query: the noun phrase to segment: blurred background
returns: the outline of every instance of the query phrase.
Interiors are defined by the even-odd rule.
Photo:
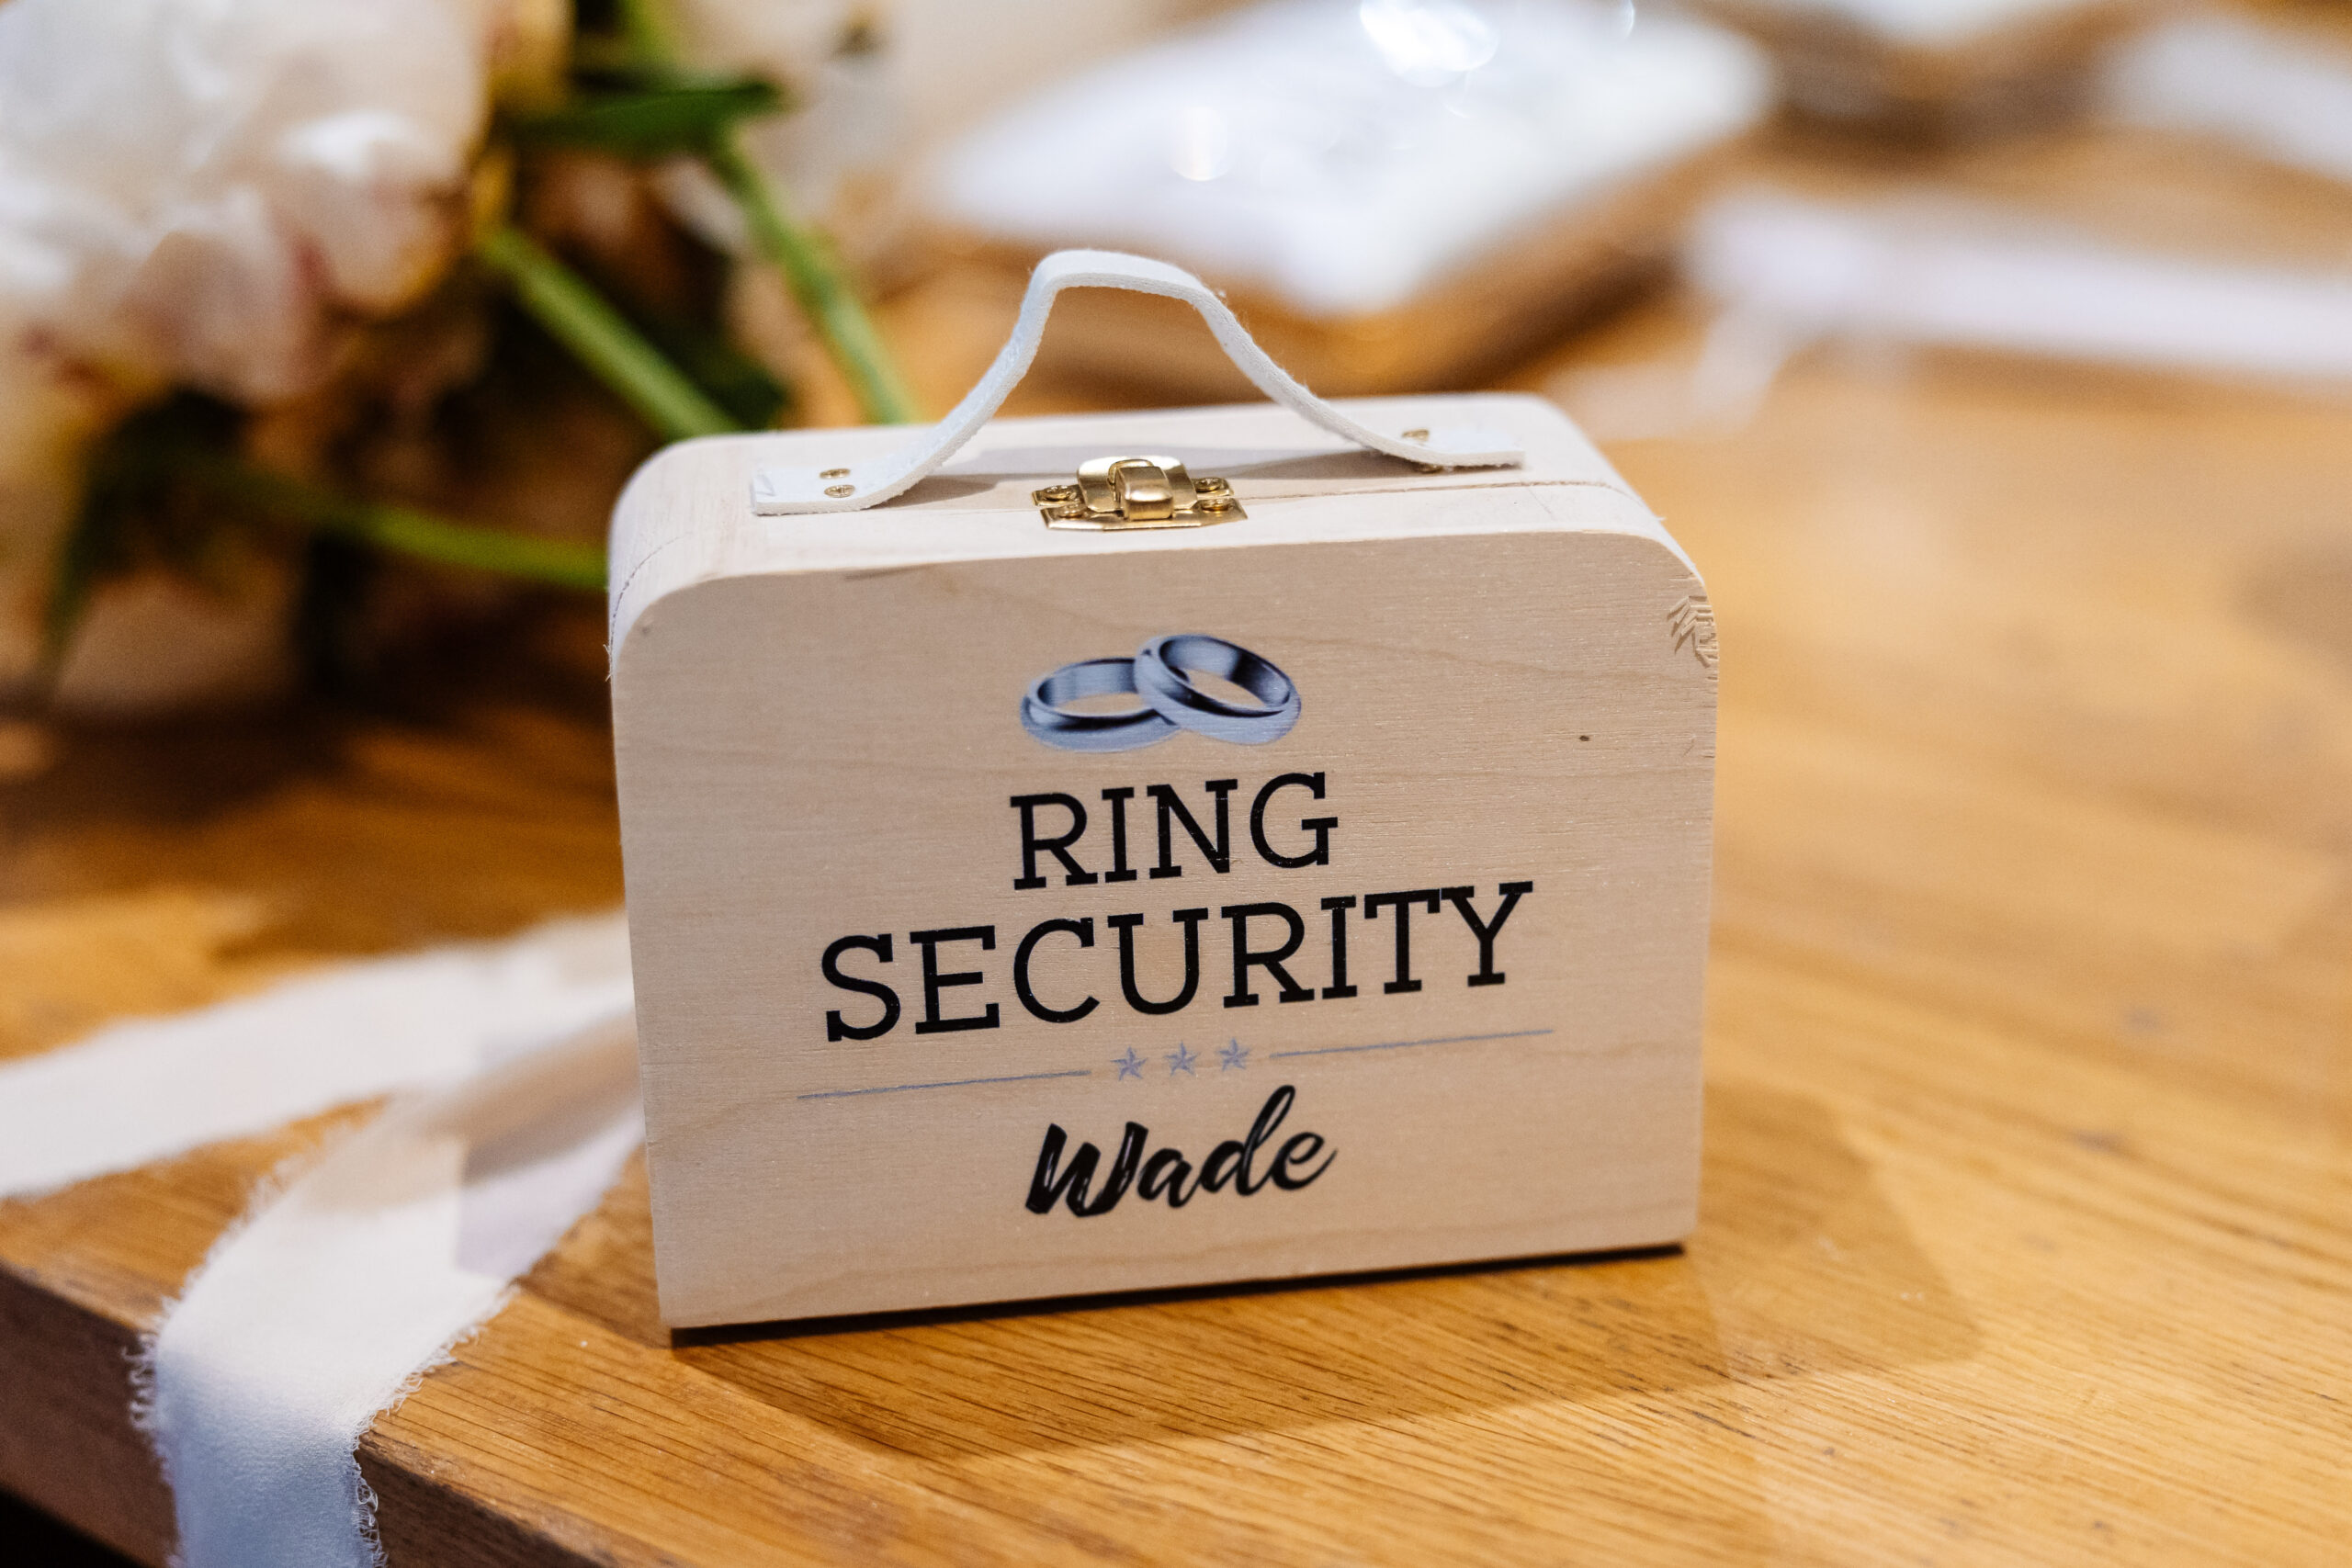
[[[1796,1035],[1732,1027],[1758,965],[1847,978],[2031,1042],[2030,1060],[2098,1063],[2342,1148],[2352,1134],[2352,5],[2107,0],[0,0],[0,1055],[46,1050],[119,1015],[188,1008],[321,959],[495,933],[620,897],[605,688],[603,533],[619,486],[663,442],[721,431],[937,419],[1002,343],[1035,259],[1067,244],[1134,249],[1197,270],[1283,364],[1327,395],[1505,387],[1556,400],[1661,513],[1707,575],[1721,633],[1723,694],[1712,1072],[1780,1073]],[[1011,413],[1178,404],[1250,395],[1182,309],[1101,291],[1067,298]],[[2117,1160],[2166,1129],[2070,1100],[2049,1124],[2065,1159]]]
[[[451,648],[552,615],[592,624],[601,532],[620,481],[661,441],[715,430],[937,418],[1001,342],[1028,264],[1062,244],[1132,248],[1199,270],[1291,370],[1326,395],[1510,384],[1554,396],[1610,449],[1736,439],[1792,365],[1866,366],[1881,386],[1929,371],[2109,403],[2211,389],[2328,402],[2352,385],[2352,20],[2339,5],[2197,6],[2159,0],[1321,0],[1231,6],[1206,0],[403,0],[403,4],[11,0],[0,6],[0,690],[17,716],[0,731],[0,771],[38,771],[62,719],[140,720],[399,691]],[[1066,301],[1021,409],[1223,400],[1249,393],[1181,307],[1099,293]]]

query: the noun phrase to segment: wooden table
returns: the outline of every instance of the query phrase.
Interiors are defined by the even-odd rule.
[[[2352,1551],[2352,406],[2014,365],[1818,355],[1799,363],[1745,431],[1613,450],[1710,577],[1723,647],[1718,907],[1710,992],[1704,1224],[1682,1251],[673,1340],[655,1321],[641,1170],[532,1275],[522,1296],[363,1441],[395,1564],[1766,1562],[2342,1562]],[[0,904],[0,1053],[43,1049],[118,1013],[194,1005],[317,958],[509,930],[544,912],[610,906],[620,889],[595,626],[556,621],[523,648],[422,687],[413,714],[314,714],[246,731],[120,738],[8,730]],[[150,1563],[169,1550],[168,1498],[128,1419],[127,1352],[263,1175],[333,1119],[0,1209],[0,1482]],[[899,302],[942,407],[1001,327],[1003,300],[949,278]],[[1694,313],[1658,299],[1524,372],[1690,352]],[[1030,410],[1097,399],[1049,384],[1024,395]]]

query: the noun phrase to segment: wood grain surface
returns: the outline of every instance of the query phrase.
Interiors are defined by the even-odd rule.
[[[1715,921],[1707,1010],[1707,1135],[1700,1230],[1666,1253],[677,1338],[657,1324],[641,1171],[623,1182],[495,1321],[364,1439],[391,1562],[404,1565],[845,1563],[2340,1563],[2352,1525],[2352,408],[2262,392],[1996,363],[1819,355],[1800,361],[1745,430],[1611,449],[1708,574],[1724,649]],[[620,885],[594,614],[421,685],[412,708],[311,715],[254,729],[121,737],[9,728],[0,891],[0,1051],[39,1051],[119,1013],[195,1004],[319,958],[512,929],[544,912],[609,906]],[[151,1563],[168,1551],[168,1502],[128,1421],[127,1350],[265,1171],[327,1129],[320,1122],[0,1209],[0,1482]],[[951,276],[902,298],[892,319],[942,406],[1001,330],[1003,298]],[[1698,318],[1661,299],[1523,372],[1690,356]],[[1046,385],[1025,409],[1082,407],[1102,394]]]
[[[1595,450],[1544,400],[1485,396],[1344,401],[1367,429],[1504,429],[1526,455],[1517,468],[1431,473],[1362,450],[1275,405],[994,421],[939,477],[883,509],[774,520],[751,514],[752,472],[862,457],[834,431],[724,438],[675,447],[633,482],[616,519],[613,710],[659,1293],[665,1323],[703,1326],[1660,1246],[1686,1238],[1696,1216],[1717,661],[1695,629],[1705,586]],[[1202,734],[1166,720],[1148,747],[1073,751],[1026,731],[1022,699],[1040,679],[1183,631],[1272,661],[1294,704],[1275,737]],[[1227,478],[1248,517],[1202,528],[1097,534],[1044,527],[1031,491],[1095,457],[1166,449]]]

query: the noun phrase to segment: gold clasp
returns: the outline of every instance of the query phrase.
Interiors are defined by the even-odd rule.
[[[1080,466],[1074,484],[1051,485],[1032,492],[1046,525],[1050,528],[1084,531],[1198,527],[1246,517],[1226,479],[1191,477],[1182,462],[1166,456],[1097,457]]]

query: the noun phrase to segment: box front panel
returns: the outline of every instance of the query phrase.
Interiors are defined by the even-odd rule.
[[[1699,1021],[1709,862],[1714,683],[1701,588],[1667,550],[1618,534],[1532,533],[729,579],[662,602],[631,634],[616,694],[663,1314],[678,1325],[831,1314],[1639,1245],[1684,1235],[1695,1205]],[[1090,728],[1089,715],[1139,703],[1085,690],[1169,673],[1190,687],[1126,728]],[[1219,660],[1258,695],[1217,685]]]

